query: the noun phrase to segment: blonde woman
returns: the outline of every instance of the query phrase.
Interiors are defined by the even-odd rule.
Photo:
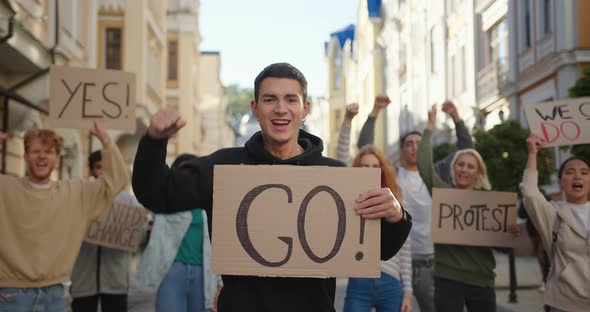
[[[435,303],[437,312],[462,312],[465,305],[468,311],[474,311],[491,312],[496,311],[496,302],[494,286],[495,276],[495,260],[491,247],[484,247],[442,244],[435,244],[435,267],[434,271],[435,281]],[[436,107],[429,112],[427,127],[424,131],[417,155],[417,163],[420,174],[430,193],[432,194],[432,188],[453,188],[467,190],[491,190],[491,185],[487,176],[486,165],[478,152],[473,149],[460,150],[455,154],[450,167],[453,186],[446,183],[434,172],[431,138],[436,118]],[[508,230],[516,236],[520,234],[518,225],[512,224]]]

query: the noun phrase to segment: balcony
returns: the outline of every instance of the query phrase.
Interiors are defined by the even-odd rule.
[[[500,97],[502,87],[508,82],[508,58],[504,59],[501,59],[489,64],[478,72],[477,91],[477,100],[481,109]]]

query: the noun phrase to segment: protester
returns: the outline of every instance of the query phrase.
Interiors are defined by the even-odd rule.
[[[309,110],[310,103],[307,99],[307,82],[299,70],[287,63],[277,63],[266,67],[254,81],[255,97],[251,102],[252,113],[257,119],[262,130],[251,137],[244,147],[223,149],[212,154],[189,162],[187,170],[169,169],[165,164],[167,139],[186,124],[174,109],[166,108],[160,109],[152,118],[146,135],[141,139],[134,163],[133,186],[136,194],[145,207],[155,212],[179,212],[201,207],[207,212],[210,232],[212,221],[213,165],[218,164],[286,164],[304,166],[345,166],[342,162],[321,156],[323,145],[321,139],[299,129]],[[335,278],[294,278],[239,276],[223,276],[224,286],[218,300],[218,311],[334,311]],[[388,260],[401,248],[411,228],[411,218],[403,209],[388,188],[360,190],[355,209],[364,218],[381,219],[381,260]]]
[[[153,234],[140,260],[138,271],[138,280],[142,289],[157,291],[156,312],[188,312],[213,311],[215,306],[215,296],[222,285],[220,277],[211,272],[211,246],[207,222],[207,215],[203,209],[194,209],[194,210],[170,214],[155,214]],[[187,170],[186,163],[198,157],[188,154],[181,154],[170,167],[181,170]]]
[[[496,311],[496,302],[494,285],[495,281],[495,258],[490,247],[467,246],[446,244],[435,244],[434,270],[435,282],[435,303],[437,312],[462,312],[465,305],[468,311]],[[432,108],[428,115],[427,127],[424,131],[417,154],[417,163],[420,175],[432,195],[432,188],[452,188],[468,190],[491,190],[491,185],[488,179],[486,166],[478,152],[473,149],[467,149],[456,152],[451,163],[451,171],[452,185],[443,181],[435,171],[432,164],[433,156],[431,140],[432,132],[436,119],[436,108]],[[508,230],[517,237],[520,233],[518,224],[511,224]]]
[[[95,124],[91,133],[101,141],[104,148],[103,160],[104,175],[94,181],[81,180],[51,181],[50,177],[60,160],[60,154],[63,143],[62,138],[53,131],[44,129],[33,129],[26,132],[24,138],[24,157],[27,167],[27,176],[22,178],[0,175],[0,236],[3,242],[0,246],[0,311],[6,312],[15,311],[65,311],[65,305],[63,283],[68,281],[89,220],[96,217],[111,205],[115,195],[129,182],[125,163],[115,144],[110,140],[108,134]]]
[[[83,242],[72,272],[71,279],[70,293],[73,298],[72,307],[72,312],[97,312],[99,300],[101,309],[105,312],[126,312],[127,308],[131,255],[129,251],[120,250]],[[101,150],[91,152],[88,158],[89,171],[92,179],[97,179],[104,175]],[[134,205],[139,205],[135,198],[126,191],[122,191],[115,197],[114,201]]]
[[[590,204],[589,200],[590,186],[590,160],[580,157],[572,157],[565,160],[561,165],[558,172],[558,183],[565,196],[565,200],[558,202],[547,200],[539,190],[538,185],[537,158],[538,148],[546,144],[545,140],[532,133],[527,140],[527,145],[529,150],[527,163],[520,188],[522,192],[525,208],[538,231],[551,260],[551,268],[547,281],[544,296],[545,303],[550,307],[550,311],[587,311],[590,304],[590,291],[588,287],[590,280],[590,255],[588,251],[590,228]]]
[[[404,207],[411,213],[413,226],[410,234],[412,254],[412,279],[413,293],[422,312],[434,312],[434,278],[433,274],[434,264],[434,247],[431,236],[431,224],[432,198],[427,188],[419,174],[416,159],[416,153],[422,137],[421,133],[417,131],[412,131],[403,135],[400,140],[402,166],[397,169],[397,176],[404,200]],[[358,141],[359,148],[367,144],[373,144],[375,123],[380,112],[390,104],[390,99],[385,96],[379,96],[375,99],[373,108],[361,130]],[[454,122],[457,139],[457,146],[459,150],[473,148],[473,142],[469,131],[460,117],[457,109],[453,102],[445,101],[441,108]],[[455,154],[455,151],[434,164],[435,171],[446,183],[451,184],[450,164]],[[348,127],[348,131],[341,131],[342,139],[349,140],[346,136],[350,134],[350,123],[344,122],[341,129]],[[348,153],[348,149],[344,150],[338,149],[338,153],[344,152]]]
[[[381,278],[349,278],[347,286],[344,308],[344,312],[371,311],[374,307],[378,312],[389,311],[411,312],[412,302],[411,259],[410,242],[408,239],[397,255],[386,261],[381,261]],[[382,187],[388,187],[398,199],[402,199],[400,187],[397,183],[395,172],[381,151],[373,145],[365,145],[358,153],[352,163],[352,167],[373,167],[381,169],[381,181]],[[351,121],[358,112],[358,103],[347,105],[345,118],[339,134],[339,139],[337,148],[339,160],[347,162],[349,158],[349,143]]]

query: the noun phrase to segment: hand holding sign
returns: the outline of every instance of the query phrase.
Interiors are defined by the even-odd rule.
[[[148,135],[152,138],[157,139],[165,139],[169,138],[179,131],[183,127],[188,123],[181,117],[175,109],[171,108],[161,108],[153,115],[150,121],[150,125],[147,131]]]
[[[355,211],[365,219],[374,219],[385,218],[387,222],[394,223],[398,222],[403,218],[403,213],[401,205],[388,187],[383,188],[370,190],[364,193],[360,194],[356,201]]]

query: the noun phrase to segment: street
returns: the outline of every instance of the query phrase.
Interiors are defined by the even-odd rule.
[[[503,312],[515,311],[522,312],[537,312],[542,311],[543,304],[543,293],[538,291],[541,281],[541,275],[540,270],[535,258],[531,257],[516,257],[516,263],[517,279],[519,286],[517,292],[517,303],[509,303],[509,278],[508,257],[506,254],[496,253],[496,299],[498,306],[498,311]],[[132,277],[132,281],[129,296],[129,312],[148,312],[155,311],[155,293],[138,288]],[[347,279],[338,277],[335,303],[336,311],[343,311],[344,301],[346,291]],[[414,300],[412,312],[420,312],[419,308]]]

